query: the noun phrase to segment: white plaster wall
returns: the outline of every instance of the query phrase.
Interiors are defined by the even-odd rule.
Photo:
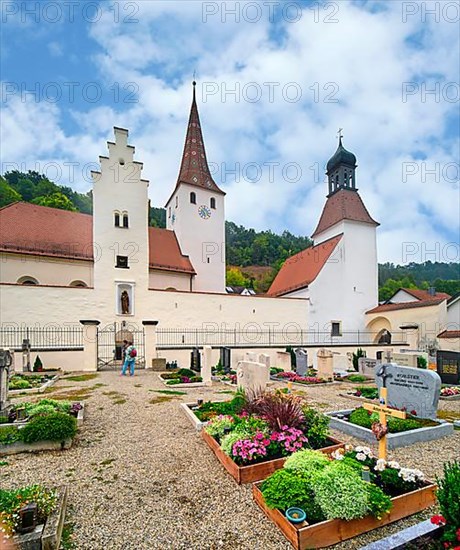
[[[197,274],[193,282],[193,290],[211,292],[225,292],[225,205],[224,196],[202,188],[182,183],[171,198],[166,208],[167,229],[174,230],[179,242],[183,254],[188,255]],[[197,212],[201,205],[207,206],[211,212],[211,217],[207,219],[202,219]],[[190,192],[196,193],[196,204],[190,204]],[[210,200],[213,196],[216,201],[216,209],[210,209]]]
[[[364,330],[365,324],[365,312],[378,304],[378,274],[375,226],[345,220],[324,233],[328,238],[343,232],[343,237],[317,277],[309,286],[310,294],[309,326],[322,330],[329,330],[331,321],[342,321],[342,332],[358,330]]]
[[[117,283],[135,283],[133,309],[138,311],[141,292],[146,291],[149,285],[148,258],[149,253],[148,242],[148,182],[141,179],[142,164],[133,161],[134,148],[127,145],[128,131],[115,129],[116,143],[108,143],[109,158],[100,157],[101,173],[93,173],[94,185],[93,189],[94,207],[93,223],[94,247],[94,282],[95,292],[93,300],[96,306],[93,316],[100,310],[106,317],[131,320],[129,315],[116,315],[117,307]],[[129,228],[114,227],[114,211],[127,211],[129,216]],[[129,269],[115,268],[117,255],[128,256]]]
[[[309,290],[307,287],[289,293],[283,296],[286,298],[302,298],[306,299],[309,298]]]
[[[92,262],[72,260],[65,260],[29,255],[0,254],[0,282],[15,283],[22,277],[26,276],[30,276],[34,278],[41,284],[67,286],[74,281],[82,281],[88,286],[93,286],[93,266]]]
[[[32,367],[37,355],[39,356],[42,361],[44,368],[49,369],[62,369],[63,371],[72,372],[84,370],[84,350],[70,350],[68,351],[31,351],[31,361]],[[15,368],[16,372],[22,372],[22,353],[18,352],[15,352]]]
[[[128,317],[127,322],[140,325],[142,320],[158,319],[160,328],[195,328],[202,327],[212,331],[222,328],[252,331],[260,327],[262,331],[270,329],[292,331],[307,326],[305,300],[232,295],[211,293],[200,293],[148,290],[136,287],[136,308],[134,317]],[[37,286],[0,285],[0,300],[2,305],[0,319],[1,323],[15,323],[30,326],[35,324],[44,325],[51,323],[74,325],[82,319],[96,319],[105,325],[121,319],[113,313],[113,307],[102,307],[100,293],[96,289],[74,288],[53,288]]]
[[[417,298],[403,290],[398,290],[396,294],[391,298],[391,302],[394,303],[405,303],[410,302],[417,301]]]
[[[447,321],[448,325],[447,330],[460,330],[460,299],[456,300],[447,306]]]
[[[171,287],[177,290],[190,291],[190,275],[183,273],[178,273],[156,270],[149,270],[149,289],[160,289],[164,290]]]

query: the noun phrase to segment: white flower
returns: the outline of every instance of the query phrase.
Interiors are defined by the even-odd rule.
[[[399,470],[401,468],[398,462],[396,461],[389,461],[388,463],[388,467],[391,468],[397,469]]]
[[[424,479],[424,473],[417,469],[403,468],[401,468],[398,474],[398,476],[402,478],[405,481],[410,482],[423,481]]]
[[[362,452],[368,456],[368,457],[372,457],[373,454],[371,449],[368,447],[362,447]]]
[[[385,459],[378,459],[375,467],[373,468],[377,471],[381,471],[385,470],[386,464],[387,464]]]
[[[356,456],[356,459],[360,461],[365,461],[367,457],[365,456],[367,455],[362,452],[358,452]]]
[[[332,457],[336,460],[342,460],[344,457],[340,449],[338,449],[332,453],[331,454]]]
[[[355,449],[356,452],[359,453],[363,452],[363,449],[365,449],[361,446],[356,446]]]

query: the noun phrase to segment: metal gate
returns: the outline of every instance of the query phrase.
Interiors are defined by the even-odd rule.
[[[136,368],[145,368],[145,341],[144,328],[140,329],[125,322],[119,323],[114,323],[98,329],[97,338],[98,370],[113,370],[120,369],[124,361],[122,350],[123,340],[132,341],[137,351],[137,355],[135,361]]]

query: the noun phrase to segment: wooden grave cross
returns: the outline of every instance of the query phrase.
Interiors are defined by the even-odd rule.
[[[386,369],[387,365],[383,365],[376,374],[382,378],[383,383],[379,393],[379,405],[369,403],[365,403],[363,406],[366,410],[379,413],[379,421],[382,426],[387,427],[387,416],[389,416],[404,419],[406,418],[406,412],[390,408],[387,405],[387,394],[386,379],[393,376],[386,373]],[[384,434],[379,441],[379,458],[386,460],[387,458],[387,434]]]

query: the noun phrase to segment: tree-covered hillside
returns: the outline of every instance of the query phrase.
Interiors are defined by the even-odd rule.
[[[312,241],[307,236],[296,236],[286,230],[279,236],[269,230],[260,232],[226,221],[227,284],[237,286],[250,286],[258,292],[266,292],[284,261],[290,256],[312,245]],[[55,184],[39,173],[31,171],[24,173],[17,171],[12,171],[0,176],[0,207],[21,200],[36,204],[91,214],[93,205],[92,192],[79,193],[68,187]],[[427,262],[421,264],[413,263],[404,266],[387,263],[379,265],[380,300],[386,300],[400,287],[428,289],[432,285],[438,290],[452,295],[460,291],[460,263]],[[150,226],[166,227],[166,209],[150,207]]]

